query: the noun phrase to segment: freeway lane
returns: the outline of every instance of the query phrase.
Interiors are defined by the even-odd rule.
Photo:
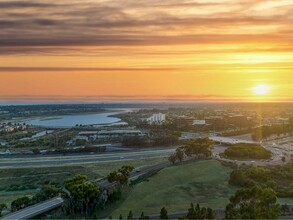
[[[2,220],[12,220],[29,219],[39,215],[43,213],[51,210],[62,205],[64,201],[61,197],[57,197],[46,201],[26,208],[13,213],[7,215],[2,218],[0,218]]]
[[[33,158],[29,158],[15,161],[10,161],[0,162],[0,167],[20,167],[43,166],[52,166],[73,164],[90,163],[112,162],[142,159],[157,158],[162,157],[166,157],[170,155],[175,152],[175,148],[166,149],[143,151],[138,151],[126,153],[125,152],[121,153],[110,154],[88,155],[89,156],[79,157],[75,158],[71,156],[69,160],[65,155],[61,158],[55,157],[48,159],[48,158],[41,160],[30,160]]]

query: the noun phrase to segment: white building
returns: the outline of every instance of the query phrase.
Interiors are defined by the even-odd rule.
[[[206,125],[206,121],[204,120],[193,120],[193,125]]]
[[[165,122],[166,118],[165,114],[159,113],[158,114],[154,114],[150,117],[147,119],[147,122],[150,124],[161,124]]]

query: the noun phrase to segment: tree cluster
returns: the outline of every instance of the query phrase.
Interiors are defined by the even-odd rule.
[[[127,184],[131,173],[133,171],[134,167],[130,166],[122,166],[121,168],[116,171],[111,172],[107,177],[107,180],[111,183],[116,182],[120,184],[121,185],[123,185]]]
[[[252,144],[240,143],[241,144],[236,144],[231,146],[225,150],[223,156],[233,159],[267,159],[271,158],[271,152],[267,150],[260,145],[256,144]]]
[[[144,214],[144,213],[143,211],[138,219],[141,220],[146,220],[150,219],[150,217]],[[133,215],[132,211],[130,211],[127,217],[128,220],[133,219],[135,219]],[[123,217],[124,216],[120,215],[119,219],[123,219]]]
[[[192,204],[191,202],[190,207],[188,210],[188,214],[182,218],[180,219],[213,219],[215,218],[213,210],[210,208],[208,208],[202,207],[202,209],[198,203],[195,208],[193,202]]]
[[[27,207],[38,203],[55,197],[61,192],[61,190],[55,186],[51,185],[45,185],[47,186],[43,186],[41,190],[31,198],[26,196],[18,198],[11,203],[11,209],[13,212]]]
[[[0,218],[2,215],[2,211],[7,208],[7,205],[5,204],[0,204]]]
[[[47,138],[38,138],[33,140],[27,141],[18,141],[15,145],[16,148],[35,147],[41,147],[39,146],[46,147],[54,147],[55,145],[54,141]]]
[[[182,220],[186,220],[203,219],[215,219],[214,212],[211,208],[207,208],[203,207],[201,208],[199,204],[196,205],[196,207],[194,207],[193,203],[191,203],[187,215],[183,216],[178,219]],[[167,211],[166,207],[162,207],[162,208],[160,211],[159,219],[164,220],[169,219],[168,211]],[[151,218],[143,213],[145,212],[142,212],[139,218],[134,218],[133,212],[131,210],[128,215],[127,219],[138,219],[142,220],[146,219],[150,219]],[[119,219],[123,219],[123,217],[120,213]]]
[[[258,185],[269,186],[275,189],[277,193],[278,197],[293,197],[293,188],[292,184],[293,178],[293,164],[289,162],[289,164],[281,166],[268,167],[248,166],[244,166],[236,169],[231,172],[229,182],[232,185],[242,187],[251,187],[257,184]]]
[[[14,212],[27,207],[31,205],[32,205],[32,199],[26,196],[22,197],[21,197],[15,200],[11,203],[11,211]]]
[[[66,189],[70,192],[70,200],[73,214],[74,213],[79,213],[84,214],[82,213],[88,214],[92,213],[95,209],[97,205],[97,199],[100,191],[98,186],[95,186],[93,183],[89,182],[87,176],[83,175],[77,175],[65,181],[65,185]]]
[[[211,146],[213,142],[208,138],[200,138],[198,139],[186,141],[184,145],[176,149],[176,150],[175,154],[174,154],[169,157],[169,161],[173,164],[175,164],[177,160],[181,162],[182,160],[183,162],[184,158],[193,158],[191,157],[200,158],[206,158],[211,156],[212,154],[211,150]]]
[[[276,193],[272,188],[267,187],[263,187],[256,185],[256,186],[239,190],[235,194],[235,195],[230,198],[230,203],[226,206],[225,213],[225,219],[277,219],[280,213],[280,208],[277,202],[277,198]]]
[[[274,135],[281,136],[279,135],[286,134],[292,134],[293,130],[293,119],[292,117],[289,121],[289,124],[278,125],[264,126],[259,127],[254,129],[252,136],[252,139],[256,141],[265,140],[269,138]]]

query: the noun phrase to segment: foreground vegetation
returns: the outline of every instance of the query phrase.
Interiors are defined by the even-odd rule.
[[[293,198],[293,184],[292,186],[293,178],[293,164],[289,163],[288,165],[271,167],[262,167],[246,166],[236,169],[231,173],[229,183],[235,186],[244,187],[250,187],[256,184],[265,185],[269,185],[276,190],[278,197],[288,197]]]
[[[277,219],[280,214],[280,207],[277,202],[277,198],[276,193],[273,189],[267,186],[256,185],[250,188],[238,190],[230,199],[230,203],[226,206],[225,213],[225,219]]]

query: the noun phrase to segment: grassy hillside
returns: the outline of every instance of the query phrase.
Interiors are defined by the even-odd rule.
[[[186,164],[169,167],[161,171],[156,175],[150,178],[149,181],[140,183],[135,186],[126,199],[117,210],[114,210],[113,217],[118,217],[121,212],[125,217],[131,209],[136,217],[138,215],[143,211],[148,215],[155,214],[159,214],[161,207],[166,206],[169,213],[180,212],[187,210],[191,202],[195,203],[199,203],[204,206],[208,206],[212,208],[223,208],[228,202],[229,197],[235,192],[236,188],[232,187],[228,185],[229,176],[232,170],[230,168],[222,166],[217,160],[206,160],[204,161],[191,162]]]

